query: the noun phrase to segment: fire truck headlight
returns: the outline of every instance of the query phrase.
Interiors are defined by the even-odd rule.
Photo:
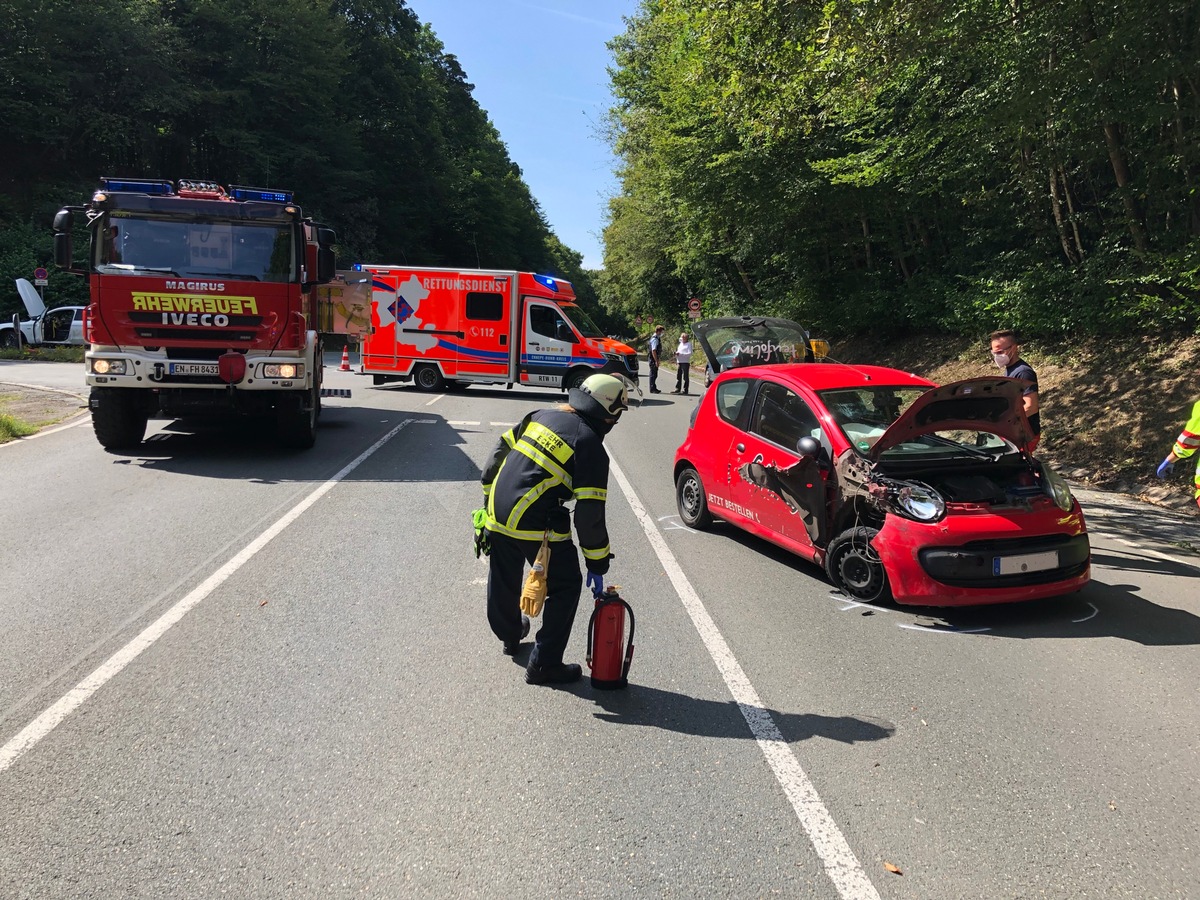
[[[268,378],[276,378],[291,379],[304,377],[304,368],[302,364],[286,363],[280,363],[278,364],[271,363],[263,365],[263,377]]]
[[[95,359],[91,361],[91,366],[93,374],[112,375],[122,375],[126,374],[126,360]]]

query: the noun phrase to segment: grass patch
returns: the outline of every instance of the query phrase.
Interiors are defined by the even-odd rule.
[[[19,360],[32,360],[52,362],[84,362],[85,347],[55,347],[44,347],[24,348],[20,350],[12,349],[0,349],[0,359]]]
[[[4,443],[20,437],[24,437],[34,434],[38,429],[9,414],[0,413],[0,443]]]

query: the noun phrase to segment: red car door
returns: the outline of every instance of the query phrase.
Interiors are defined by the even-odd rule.
[[[805,436],[820,440],[820,424],[807,404],[790,388],[772,381],[762,381],[745,429],[729,451],[733,470],[731,491],[733,504],[751,511],[750,520],[769,534],[806,549],[825,545],[827,528],[824,478],[817,457],[800,455],[796,448],[798,441]]]

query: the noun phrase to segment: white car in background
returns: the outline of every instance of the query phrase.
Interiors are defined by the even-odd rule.
[[[84,346],[83,321],[85,306],[66,306],[47,310],[41,297],[35,287],[26,279],[16,279],[16,286],[30,318],[20,322],[20,340],[23,345]],[[18,336],[12,322],[0,322],[0,348],[9,349],[18,347]]]

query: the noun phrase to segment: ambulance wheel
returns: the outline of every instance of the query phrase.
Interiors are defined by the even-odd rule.
[[[148,420],[141,391],[117,388],[98,388],[91,391],[92,423],[97,440],[106,451],[118,451],[135,449],[142,443]]]
[[[422,392],[435,392],[443,390],[445,381],[437,367],[429,364],[418,365],[414,370],[412,377],[414,385]]]
[[[569,390],[575,388],[580,388],[588,376],[593,373],[591,369],[582,368],[571,371],[564,377],[563,390]]]
[[[713,522],[713,518],[708,508],[704,487],[696,470],[689,466],[681,471],[676,481],[677,505],[681,519],[685,525],[698,530],[707,529]]]
[[[851,598],[862,603],[873,603],[885,601],[892,598],[887,575],[879,555],[872,543],[879,531],[875,528],[860,526],[844,531],[830,542],[825,559],[825,569],[833,584]]]

